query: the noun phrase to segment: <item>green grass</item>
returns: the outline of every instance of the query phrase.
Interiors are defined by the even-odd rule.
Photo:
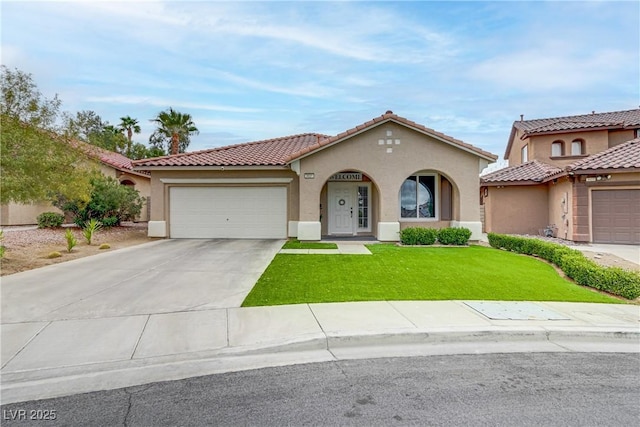
[[[337,245],[334,243],[310,242],[301,242],[297,240],[291,240],[286,242],[282,249],[337,249]]]
[[[534,258],[480,246],[472,246],[464,248],[415,248],[379,244],[367,246],[373,255],[297,255],[281,254],[277,255],[244,301],[243,306],[252,306],[311,303],[386,300],[471,300],[560,301],[616,303],[622,301],[577,285],[559,276],[552,266]]]

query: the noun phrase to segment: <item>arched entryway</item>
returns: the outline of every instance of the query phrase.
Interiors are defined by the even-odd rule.
[[[344,170],[335,173],[325,182],[320,195],[320,210],[321,230],[322,236],[374,236],[376,232],[375,226],[378,214],[378,187],[367,174],[357,170]]]

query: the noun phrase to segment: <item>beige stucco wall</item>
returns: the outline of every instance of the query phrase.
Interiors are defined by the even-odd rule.
[[[549,210],[548,212],[549,224],[555,224],[558,228],[557,233],[557,237],[569,240],[573,240],[573,207],[572,202],[573,196],[572,192],[573,188],[571,180],[565,177],[558,179],[556,183],[552,182],[548,183],[549,199]]]
[[[521,158],[521,150],[523,146],[528,144],[529,140],[528,139],[522,140],[520,138],[522,134],[521,130],[516,129],[515,134],[510,151],[507,158],[509,166],[513,166],[518,165],[522,163]],[[531,154],[529,151],[529,159],[531,159]]]
[[[460,221],[480,221],[478,196],[479,180],[479,158],[475,155],[395,123],[387,122],[311,155],[300,160],[300,221],[317,221],[321,191],[329,177],[338,172],[347,170],[360,171],[369,177],[377,190],[378,202],[377,222],[400,222],[399,201],[399,192],[402,184],[407,177],[418,172],[433,172],[445,175],[453,187],[453,218]],[[314,179],[303,179],[304,173],[314,173]],[[386,145],[387,139],[393,139],[393,145]],[[379,145],[380,138],[386,141],[384,145]],[[402,220],[403,223],[411,223],[411,220]],[[391,131],[392,135],[387,137],[387,131]],[[395,143],[396,138],[400,140],[400,144]],[[389,147],[393,152],[387,153]]]
[[[229,186],[236,185],[253,187],[262,185],[266,186],[283,185],[287,187],[288,209],[288,221],[294,221],[298,219],[298,178],[295,172],[285,168],[281,170],[169,170],[157,170],[151,171],[150,193],[151,197],[151,221],[167,221],[167,236],[169,223],[169,188],[173,186]],[[170,179],[202,179],[213,178],[226,179],[243,178],[247,179],[254,178],[292,178],[291,182],[287,184],[231,184],[227,183],[221,184],[196,184],[192,183],[184,184],[166,184],[160,181],[165,178]]]
[[[509,156],[509,166],[521,164],[521,148],[526,144],[528,145],[528,161],[535,160],[561,167],[569,165],[584,156],[570,156],[571,148],[571,142],[576,139],[582,139],[585,143],[584,151],[588,155],[597,153],[634,138],[634,130],[612,131],[600,130],[598,131],[588,131],[532,136],[524,140],[520,140],[521,132],[517,130]],[[551,144],[556,141],[560,141],[564,142],[564,151],[565,155],[561,157],[551,157]]]
[[[628,141],[635,138],[635,131],[632,129],[626,129],[628,130],[613,131],[609,132],[609,147],[613,147],[620,144]]]
[[[23,204],[11,203],[0,205],[0,225],[4,226],[17,225],[30,225],[37,224],[37,218],[41,213],[48,212],[54,212],[62,214],[63,212],[48,202],[41,202],[43,203],[27,204]]]
[[[485,207],[485,228],[487,232],[514,234],[538,234],[540,230],[549,225],[548,190],[546,185],[527,186],[488,187],[488,196],[484,197]]]

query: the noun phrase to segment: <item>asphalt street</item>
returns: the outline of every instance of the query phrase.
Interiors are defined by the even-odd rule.
[[[2,406],[2,425],[91,426],[258,425],[262,426],[303,425],[411,425],[538,426],[542,425],[621,426],[636,425],[640,417],[640,353],[518,353],[509,354],[459,355],[355,360],[288,366],[222,374],[38,401],[25,402]]]

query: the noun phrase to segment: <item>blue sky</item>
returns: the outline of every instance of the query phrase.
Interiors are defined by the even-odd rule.
[[[307,132],[336,134],[392,109],[397,114],[502,156],[512,124],[522,113],[528,119],[637,108],[640,103],[640,2],[597,1],[583,2],[359,2],[223,2],[201,1],[58,2],[2,1],[2,64],[31,73],[45,96],[60,95],[65,111],[93,110],[114,125],[124,114],[139,119],[143,132],[133,138],[145,144],[154,128],[149,120],[168,107],[191,114],[201,134],[193,138],[189,151],[230,144]]]

